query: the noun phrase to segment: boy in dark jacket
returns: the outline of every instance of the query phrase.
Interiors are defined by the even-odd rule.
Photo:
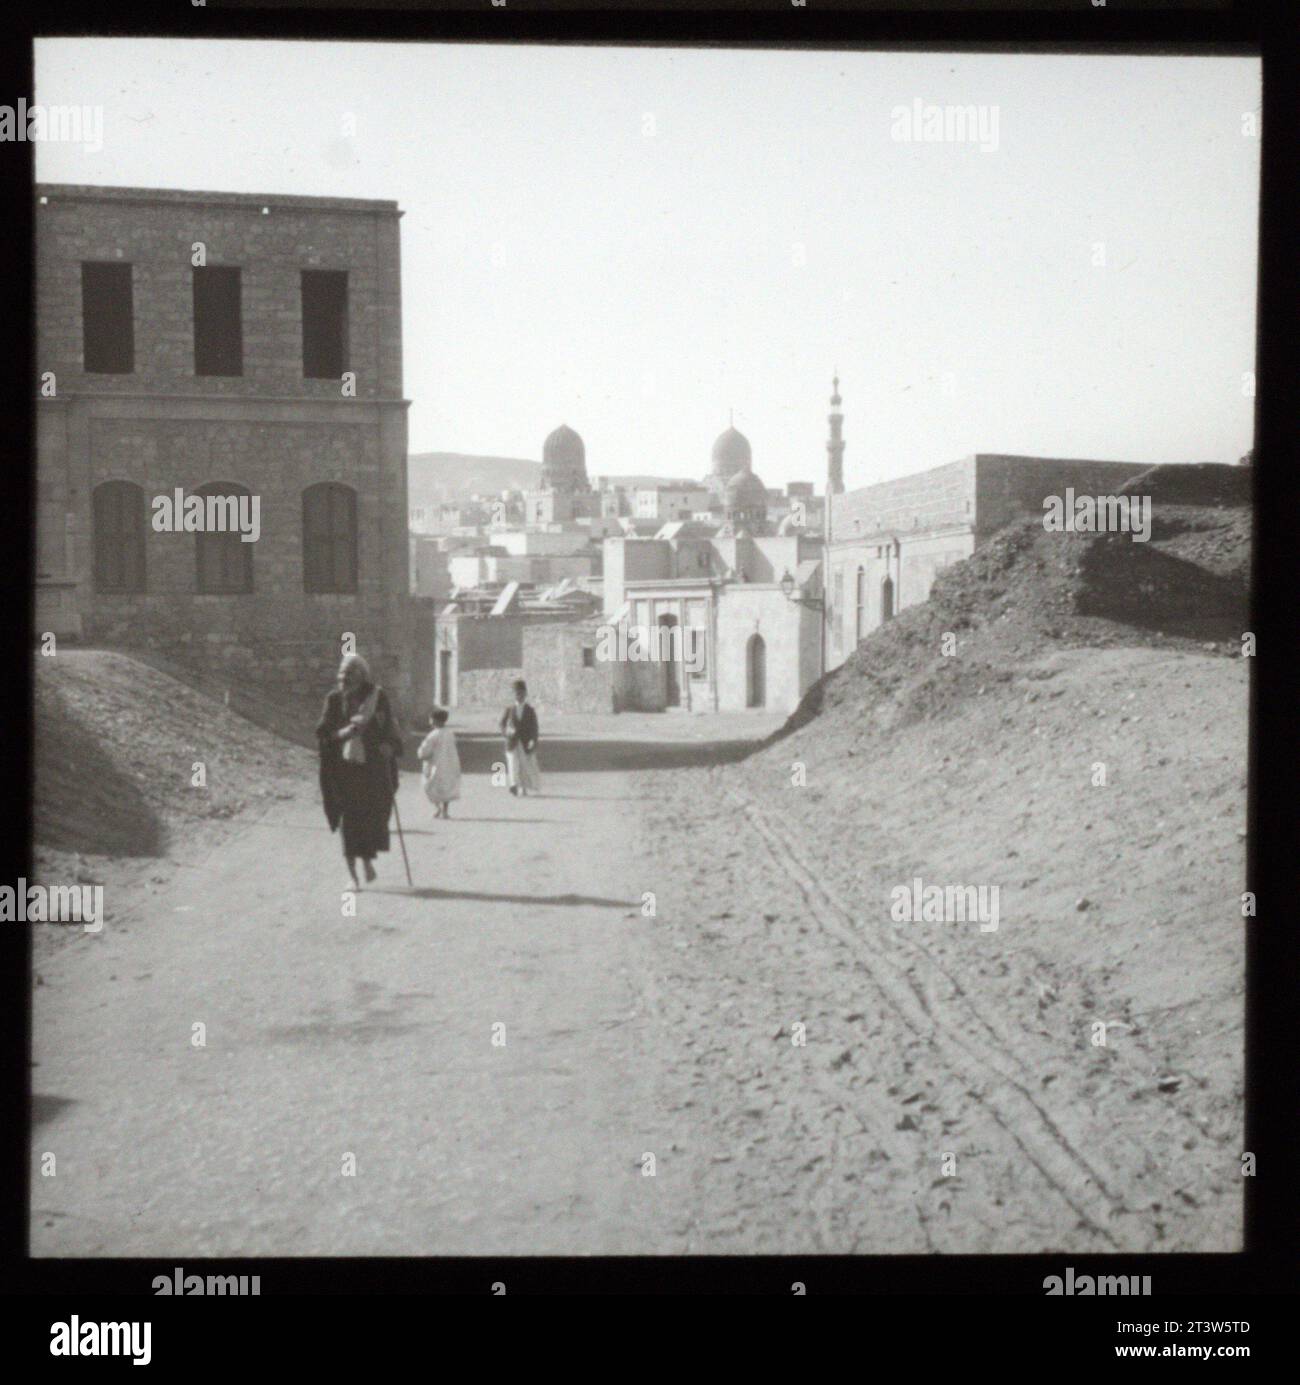
[[[540,774],[536,756],[539,729],[536,713],[527,699],[527,686],[522,678],[513,683],[515,699],[502,715],[500,727],[505,737],[508,779],[511,794],[518,796],[540,792]]]

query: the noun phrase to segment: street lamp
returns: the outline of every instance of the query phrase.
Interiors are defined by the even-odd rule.
[[[780,582],[780,588],[786,599],[814,610],[824,610],[824,602],[822,598],[807,597],[795,594],[796,587],[795,580],[787,568],[784,572]]]

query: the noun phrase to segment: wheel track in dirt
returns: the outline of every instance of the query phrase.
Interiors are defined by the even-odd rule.
[[[963,1035],[941,1017],[920,980],[881,951],[868,948],[850,912],[817,878],[747,795],[731,785],[725,790],[777,861],[786,868],[803,895],[818,926],[866,960],[866,972],[881,997],[911,1034],[929,1040],[950,1069],[978,1085],[993,1082],[1000,1090],[999,1098],[987,1093],[982,1101],[997,1125],[1008,1135],[1056,1194],[1096,1236],[1114,1250],[1121,1246],[1074,1189],[1089,1182],[1106,1201],[1111,1216],[1123,1215],[1128,1209],[1025,1087],[1017,1072],[1023,1072],[1022,1062],[1001,1043],[991,1025],[975,1009],[963,990],[923,947],[911,946],[911,955],[923,965],[934,969],[954,988],[951,1004],[971,1019],[971,1032]]]

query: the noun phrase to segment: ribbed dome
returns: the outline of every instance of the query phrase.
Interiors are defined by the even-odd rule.
[[[733,427],[729,427],[716,439],[712,449],[712,466],[714,474],[730,477],[735,472],[752,467],[752,453],[750,444],[746,437]]]
[[[585,462],[585,446],[579,434],[563,423],[545,439],[543,446],[541,481],[541,489],[570,493],[588,490],[588,483]]]
[[[585,446],[580,435],[566,424],[562,424],[545,439],[543,446],[543,465],[577,466],[585,467]]]
[[[725,492],[728,509],[752,509],[762,507],[765,511],[767,503],[767,491],[761,480],[750,471],[742,470],[732,475],[726,483]]]

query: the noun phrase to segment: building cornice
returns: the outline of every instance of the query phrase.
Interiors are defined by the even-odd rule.
[[[300,405],[324,405],[341,408],[353,408],[359,405],[394,405],[409,409],[413,401],[407,398],[367,397],[340,398],[303,395],[243,394],[205,394],[170,391],[117,391],[107,392],[71,389],[64,389],[58,395],[46,397],[36,394],[40,406],[88,400],[99,402],[134,401],[234,404],[266,403]]]
[[[129,205],[226,207],[260,212],[264,206],[273,214],[276,210],[336,214],[354,214],[400,218],[403,214],[396,201],[340,198],[304,195],[240,193],[166,188],[151,188],[49,183],[37,183],[34,190],[38,200],[44,198],[51,202],[93,202]]]

